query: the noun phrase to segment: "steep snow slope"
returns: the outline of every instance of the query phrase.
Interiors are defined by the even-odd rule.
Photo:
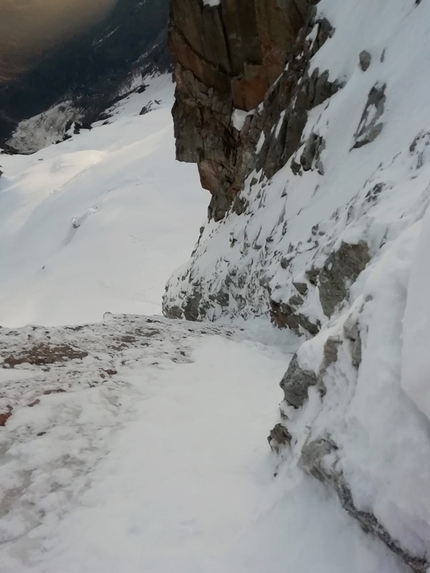
[[[99,125],[61,144],[48,147],[31,156],[0,156],[4,174],[0,179],[0,324],[14,326],[31,323],[62,324],[101,320],[104,311],[154,313],[161,311],[160,301],[168,274],[190,255],[196,230],[205,216],[205,199],[193,169],[175,162],[170,111],[174,87],[169,76],[160,76],[152,79],[145,93],[134,94],[119,105],[108,125]],[[153,111],[139,117],[144,106]]]
[[[402,379],[402,387],[425,415],[430,418],[429,357],[428,349],[429,341],[429,319],[430,313],[428,291],[430,280],[429,250],[430,246],[430,210],[427,211],[421,225],[416,226],[413,236],[415,248],[410,254],[408,263],[412,262],[407,291],[406,306],[403,320]]]
[[[284,458],[333,488],[347,512],[366,530],[383,541],[416,571],[425,571],[430,561],[430,464],[429,419],[421,414],[429,414],[428,351],[430,324],[428,313],[428,216],[424,218],[430,198],[430,103],[428,92],[430,69],[430,3],[413,1],[323,0],[318,3],[316,22],[326,17],[333,29],[329,37],[310,62],[309,75],[315,68],[342,87],[310,112],[299,149],[272,178],[257,167],[249,176],[239,196],[241,210],[233,209],[224,220],[207,224],[190,261],[171,277],[163,305],[168,316],[201,319],[264,316],[311,339],[300,347],[281,383],[285,396],[280,423],[285,427],[283,435],[273,434],[272,447],[284,446]],[[276,107],[276,85],[263,103],[279,114],[271,133],[262,133],[252,163],[258,166],[261,155],[283,145],[289,108]],[[312,44],[320,24],[316,24],[307,41]]]

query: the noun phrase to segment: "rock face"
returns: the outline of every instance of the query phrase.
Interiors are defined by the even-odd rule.
[[[295,408],[298,408],[302,406],[307,398],[309,387],[317,385],[317,378],[314,372],[302,369],[298,362],[297,356],[294,356],[291,361],[289,367],[280,384],[283,391],[286,402]]]
[[[326,316],[331,316],[334,312],[337,306],[344,300],[347,295],[347,286],[356,280],[359,275],[370,261],[370,256],[368,247],[366,243],[362,242],[354,245],[342,243],[339,249],[331,254],[326,261],[319,275],[319,295],[321,304],[323,311]]]
[[[292,451],[298,458],[298,468],[323,483],[335,492],[347,513],[358,522],[363,531],[379,539],[415,573],[424,573],[428,570],[429,562],[425,546],[420,550],[405,543],[392,528],[392,524],[371,511],[366,503],[357,500],[360,489],[353,477],[354,473],[361,475],[358,481],[366,474],[365,468],[356,466],[352,472],[348,459],[351,455],[346,446],[350,447],[347,428],[349,423],[356,424],[356,420],[343,419],[350,403],[354,412],[354,396],[360,389],[367,370],[362,371],[362,336],[366,340],[368,336],[365,316],[369,317],[367,306],[372,304],[371,298],[357,310],[349,314],[341,326],[340,320],[335,329],[335,334],[326,338],[320,362],[314,371],[303,365],[310,350],[303,352],[306,346],[322,343],[317,338],[307,343],[293,356],[288,369],[280,383],[285,398],[281,408],[281,420],[270,433],[268,439],[271,449],[278,454],[282,452],[285,459]],[[315,411],[315,404],[309,408],[312,412],[312,420],[307,426],[308,436],[304,442],[297,416],[298,409],[308,421],[306,410],[309,403],[310,393],[314,387],[318,390],[320,407]],[[400,434],[382,444],[377,440],[373,446],[371,455],[367,454],[369,462],[373,457],[393,456]],[[430,452],[430,447],[424,425],[420,430],[420,443]],[[329,414],[329,426],[325,420],[324,409],[329,412],[337,411],[334,418]],[[410,412],[406,419],[412,420]]]
[[[247,213],[248,202],[244,196],[247,184],[250,188],[262,186],[289,162],[295,175],[316,171],[322,175],[324,171],[322,155],[325,148],[325,139],[316,131],[307,136],[303,146],[303,136],[309,113],[332,97],[341,88],[341,82],[330,80],[328,72],[315,67],[310,69],[310,60],[333,34],[333,29],[327,19],[319,17],[313,2],[289,3],[275,3],[278,22],[275,26],[274,9],[259,1],[252,2],[253,10],[241,8],[242,0],[223,2],[215,6],[204,6],[196,2],[184,3],[174,0],[172,4],[169,40],[175,64],[176,96],[173,111],[177,156],[179,160],[197,163],[203,187],[210,191],[209,219],[220,221],[230,212],[240,215]],[[319,318],[311,319],[299,310],[305,299],[296,296],[280,301],[273,297],[268,286],[269,280],[261,267],[250,280],[243,280],[234,267],[230,267],[224,285],[205,297],[202,293],[202,281],[194,280],[192,273],[183,277],[190,282],[192,293],[173,303],[167,294],[164,300],[164,313],[171,318],[191,317],[194,321],[207,317],[214,306],[229,312],[233,301],[239,312],[248,308],[240,291],[244,287],[259,297],[259,304],[271,309],[273,322],[281,327],[316,334],[320,327]],[[271,244],[247,243],[245,232],[242,252],[259,251],[260,258]],[[249,84],[248,68],[250,60],[258,62],[258,83]],[[241,26],[238,34],[231,12],[235,8]],[[275,252],[282,266],[287,260],[280,250]],[[284,34],[279,33],[279,22],[283,25]],[[253,171],[259,173],[259,179],[250,175]],[[231,246],[238,242],[233,236]]]
[[[386,87],[384,83],[381,85],[377,84],[369,91],[368,99],[355,135],[356,139],[354,146],[354,148],[358,148],[374,141],[382,131],[383,127],[383,123],[377,121],[383,116],[386,100],[385,91]]]
[[[430,445],[427,421],[402,387],[403,318],[408,292],[409,270],[421,221],[428,205],[430,184],[429,103],[423,69],[430,71],[421,46],[427,45],[430,8],[423,3],[393,4],[371,12],[358,0],[344,0],[333,8],[333,2],[256,2],[234,1],[223,0],[215,6],[173,0],[170,33],[177,84],[174,114],[178,159],[198,163],[203,186],[212,193],[208,223],[203,227],[190,260],[169,279],[163,303],[164,314],[174,319],[209,320],[263,317],[299,336],[296,352],[280,384],[284,394],[280,418],[268,437],[270,446],[285,461],[323,482],[336,493],[342,506],[364,531],[379,539],[412,570],[422,573],[429,567],[430,527]],[[276,27],[270,32],[274,8],[285,33],[281,43]],[[379,38],[381,29],[391,31],[378,46],[369,43],[370,33]],[[274,38],[269,59],[265,37]],[[232,34],[232,11],[237,15]]]
[[[362,71],[367,71],[371,64],[371,55],[368,51],[364,50],[360,53],[359,58],[359,64]]]
[[[180,161],[197,163],[202,184],[213,195],[208,215],[216,220],[222,219],[242,187],[253,149],[262,131],[268,134],[273,125],[274,117],[269,108],[282,97],[286,105],[291,104],[298,79],[303,73],[312,50],[304,40],[315,12],[310,7],[316,2],[305,0],[300,1],[224,0],[212,7],[193,0],[172,0],[169,31],[169,44],[175,62],[176,102],[173,111],[177,156]],[[281,149],[271,149],[266,145],[266,156],[262,160],[268,172],[277,171],[280,154],[284,163],[297,148],[306,120],[306,111],[321,102],[333,91],[327,77],[320,78],[317,71],[301,90],[303,96],[294,103],[281,129],[287,134],[287,140]],[[276,80],[279,82],[266,106],[267,111],[263,113],[257,109]],[[326,38],[329,30],[323,25],[313,51]],[[287,61],[289,55],[289,70],[279,79]]]

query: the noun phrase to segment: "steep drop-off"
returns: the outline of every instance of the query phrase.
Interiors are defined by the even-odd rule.
[[[242,187],[244,178],[249,169],[250,156],[263,127],[267,130],[273,118],[258,115],[253,119],[256,109],[263,101],[269,89],[278,79],[285,66],[287,54],[291,56],[291,70],[284,76],[281,91],[286,90],[286,99],[291,100],[299,77],[303,75],[310,56],[307,49],[314,50],[326,37],[330,31],[323,25],[313,48],[305,45],[305,34],[315,13],[307,0],[299,2],[270,2],[255,0],[245,4],[236,0],[232,0],[213,6],[198,2],[173,0],[171,7],[171,18],[169,30],[169,43],[175,62],[175,76],[177,84],[176,104],[173,110],[178,160],[197,163],[203,187],[211,192],[210,216],[217,220],[222,219]],[[291,135],[289,145],[293,150],[303,130],[305,110],[323,97],[319,88],[317,93],[309,94],[306,100],[298,103],[291,115]],[[312,87],[316,87],[317,73],[312,80]]]
[[[53,122],[49,115],[42,117],[37,128],[53,132],[52,142],[62,138],[67,123],[76,120],[88,125],[116,101],[133,81],[152,71],[166,72],[170,68],[171,62],[167,47],[168,0],[118,0],[113,9],[103,20],[89,30],[48,49],[31,69],[2,82],[0,77],[0,143],[20,152],[32,152],[38,149],[31,127],[20,125],[18,131],[25,131],[17,137],[10,137],[20,122],[46,112],[51,106],[62,104],[62,108]]]
[[[178,159],[198,163],[202,185],[212,193],[209,215],[190,260],[168,281],[163,308],[168,317],[194,320],[264,316],[280,328],[290,328],[302,342],[281,383],[284,394],[280,419],[269,438],[272,448],[335,491],[344,509],[369,533],[382,541],[413,570],[424,573],[429,565],[430,527],[430,442],[428,432],[428,402],[425,379],[427,322],[417,312],[417,300],[426,307],[424,256],[414,263],[417,241],[424,253],[426,223],[421,223],[429,202],[430,178],[428,74],[430,70],[426,55],[430,34],[430,6],[422,1],[321,0],[318,4],[232,0],[216,2],[172,2],[170,35],[177,85],[174,115]],[[414,289],[410,293],[409,276],[412,271]]]

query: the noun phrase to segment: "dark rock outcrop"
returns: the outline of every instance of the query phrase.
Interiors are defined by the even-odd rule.
[[[348,289],[348,283],[353,283],[364,269],[370,260],[370,255],[368,246],[364,241],[356,244],[342,243],[338,250],[332,253],[326,261],[323,268],[319,274],[319,281],[318,285],[320,301],[325,315],[329,317],[332,315],[338,305],[344,300],[347,295]]]
[[[325,142],[322,136],[312,133],[306,142],[303,152],[300,158],[300,162],[302,167],[304,171],[308,171],[312,169],[316,169],[322,176],[324,174],[324,170],[321,158],[321,154],[325,147]]]
[[[276,325],[279,328],[289,328],[299,335],[303,331],[307,332],[312,335],[316,335],[320,329],[321,324],[311,322],[308,317],[298,310],[304,301],[301,297],[295,297],[291,297],[287,303],[270,300],[271,307],[270,312],[272,323]]]
[[[309,77],[306,71],[310,58],[333,32],[327,20],[315,22],[314,1],[270,2],[263,0],[222,0],[217,6],[207,6],[192,0],[172,0],[169,32],[169,42],[175,64],[176,98],[173,114],[175,126],[177,158],[182,161],[197,163],[202,185],[213,194],[208,216],[218,220],[223,218],[241,189],[246,175],[258,164],[269,177],[278,171],[298,148],[307,118],[307,111],[331,96],[339,86],[329,83],[328,74],[314,70]],[[324,147],[318,139],[304,155],[304,169],[308,166],[307,157],[318,162],[318,152]],[[265,143],[258,157],[253,154],[257,141],[264,132]],[[318,26],[316,39],[311,42],[306,37],[314,24]],[[285,110],[280,128],[273,130],[281,109]],[[241,121],[233,120],[235,110],[241,110]]]
[[[331,253],[321,269],[313,268],[307,271],[306,276],[311,286],[316,287],[323,312],[327,318],[331,316],[348,295],[348,288],[359,276],[371,259],[368,245],[363,241],[356,244],[342,242],[339,248]],[[281,328],[289,328],[299,335],[305,333],[315,336],[321,330],[321,324],[319,320],[313,321],[301,310],[309,290],[308,284],[301,282],[292,283],[299,294],[294,295],[286,302],[270,299],[270,314],[272,323]],[[360,351],[357,345],[356,354],[358,358]],[[351,333],[351,340],[355,340],[356,336]]]
[[[386,84],[377,84],[369,91],[368,99],[355,135],[355,142],[352,148],[359,148],[372,142],[376,139],[383,129],[383,123],[379,121],[384,112],[386,99],[385,91],[386,87]]]
[[[370,67],[371,61],[371,55],[368,51],[364,50],[360,53],[359,58],[359,64],[362,71],[368,71],[366,70]]]
[[[279,423],[271,430],[269,435],[267,439],[269,444],[271,448],[274,452],[279,453],[280,449],[291,442],[292,437],[287,428],[283,425]]]
[[[281,381],[280,385],[284,393],[286,402],[295,408],[298,408],[302,406],[307,398],[309,388],[316,385],[318,381],[316,374],[312,371],[301,368],[297,355],[294,355],[290,363],[287,371]]]

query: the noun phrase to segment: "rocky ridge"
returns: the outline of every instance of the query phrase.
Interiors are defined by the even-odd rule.
[[[428,8],[411,0],[366,8],[355,0],[333,3],[323,0],[315,6],[302,5],[300,22],[296,29],[281,19],[284,29],[295,30],[277,53],[285,60],[274,82],[264,65],[264,58],[257,59],[259,81],[251,85],[245,81],[251,50],[264,54],[263,29],[271,30],[258,1],[243,20],[258,21],[245,32],[236,26],[235,53],[239,53],[242,68],[233,68],[228,61],[213,61],[224,36],[215,34],[208,22],[225,22],[224,53],[230,53],[229,12],[240,14],[241,1],[222,1],[214,7],[195,3],[188,13],[208,43],[196,44],[194,39],[183,37],[180,10],[174,1],[170,30],[177,86],[174,114],[178,159],[198,163],[202,184],[212,193],[209,215],[190,260],[169,281],[163,303],[166,316],[191,320],[211,320],[265,316],[280,328],[290,328],[303,341],[280,385],[284,393],[279,422],[268,438],[272,448],[335,491],[343,507],[366,531],[379,538],[414,571],[424,572],[429,565],[430,507],[422,502],[429,484],[427,421],[402,387],[402,323],[408,295],[408,281],[421,224],[428,205],[430,184],[429,141],[423,72],[428,66],[419,53],[427,35],[426,15]],[[297,14],[295,2],[275,4],[289,16]],[[236,85],[250,96],[237,96]],[[414,447],[408,447],[413,434]]]

